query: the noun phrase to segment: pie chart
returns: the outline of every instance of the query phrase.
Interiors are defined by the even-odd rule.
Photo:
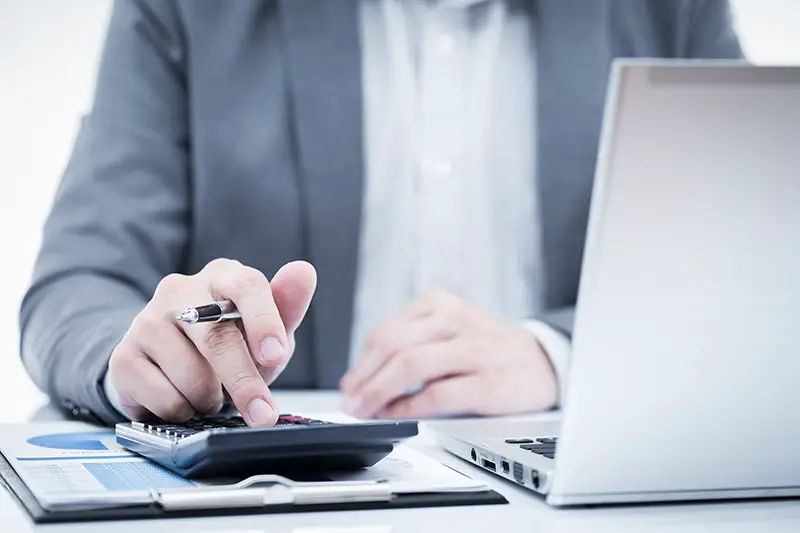
[[[80,450],[95,451],[108,450],[108,447],[102,442],[101,438],[108,438],[111,434],[107,432],[79,432],[75,433],[60,433],[36,436],[28,439],[27,443],[38,447],[65,450]]]

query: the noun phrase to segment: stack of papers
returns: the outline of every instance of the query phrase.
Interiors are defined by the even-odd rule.
[[[116,442],[114,431],[78,422],[57,422],[23,425],[0,425],[0,450],[43,508],[52,509],[72,506],[141,505],[153,502],[152,490],[215,486],[234,483],[240,480],[197,481],[185,479],[120,447]],[[392,453],[374,466],[360,471],[332,472],[321,473],[321,480],[340,481],[384,481],[390,483],[392,493],[477,492],[490,490],[485,484],[477,482],[409,447],[401,445]]]

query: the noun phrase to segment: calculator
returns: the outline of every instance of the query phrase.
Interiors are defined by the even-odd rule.
[[[373,465],[391,452],[395,445],[418,433],[418,421],[391,421],[356,423],[336,423],[293,415],[282,414],[274,426],[250,428],[240,416],[216,416],[192,419],[182,424],[150,424],[138,422],[116,424],[116,441],[123,447],[149,459],[184,477],[236,477],[260,474],[287,474],[361,468]]]

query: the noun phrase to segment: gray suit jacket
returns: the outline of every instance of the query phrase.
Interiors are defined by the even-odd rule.
[[[112,422],[120,417],[107,403],[100,385],[112,350],[162,278],[170,272],[194,273],[215,257],[232,257],[272,275],[286,261],[304,257],[318,267],[319,287],[308,317],[297,335],[297,354],[276,385],[287,387],[335,387],[346,366],[356,270],[363,183],[362,120],[357,0],[275,0],[230,2],[219,0],[119,0],[115,5],[100,68],[93,108],[83,124],[48,220],[33,280],[21,307],[22,357],[35,382],[75,416]],[[726,0],[539,0],[534,3],[537,29],[539,152],[538,185],[546,274],[546,321],[569,333],[576,295],[609,63],[616,57],[741,57]]]

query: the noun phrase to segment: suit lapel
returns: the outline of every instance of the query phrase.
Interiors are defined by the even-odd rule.
[[[363,184],[361,66],[357,0],[278,0],[285,41],[292,124],[306,209],[308,252],[319,273],[319,284],[310,315],[318,386],[334,387],[347,367],[361,219]],[[577,279],[594,167],[596,146],[610,61],[609,18],[610,0],[536,0],[537,111],[538,133],[538,198],[543,231],[543,252],[546,259],[547,306],[560,305],[557,295],[570,294],[569,280]]]
[[[605,91],[611,58],[609,16],[610,0],[537,0],[535,8],[537,73],[538,166],[537,175],[546,282],[545,306],[550,307],[568,305],[562,299],[573,292],[574,280],[578,279],[598,141],[597,137],[602,119]]]
[[[310,258],[318,270],[319,284],[309,317],[313,335],[317,386],[334,388],[347,367],[357,262],[363,184],[361,66],[357,0],[280,0],[280,13],[287,50],[288,90],[300,177],[306,202],[307,236]]]

